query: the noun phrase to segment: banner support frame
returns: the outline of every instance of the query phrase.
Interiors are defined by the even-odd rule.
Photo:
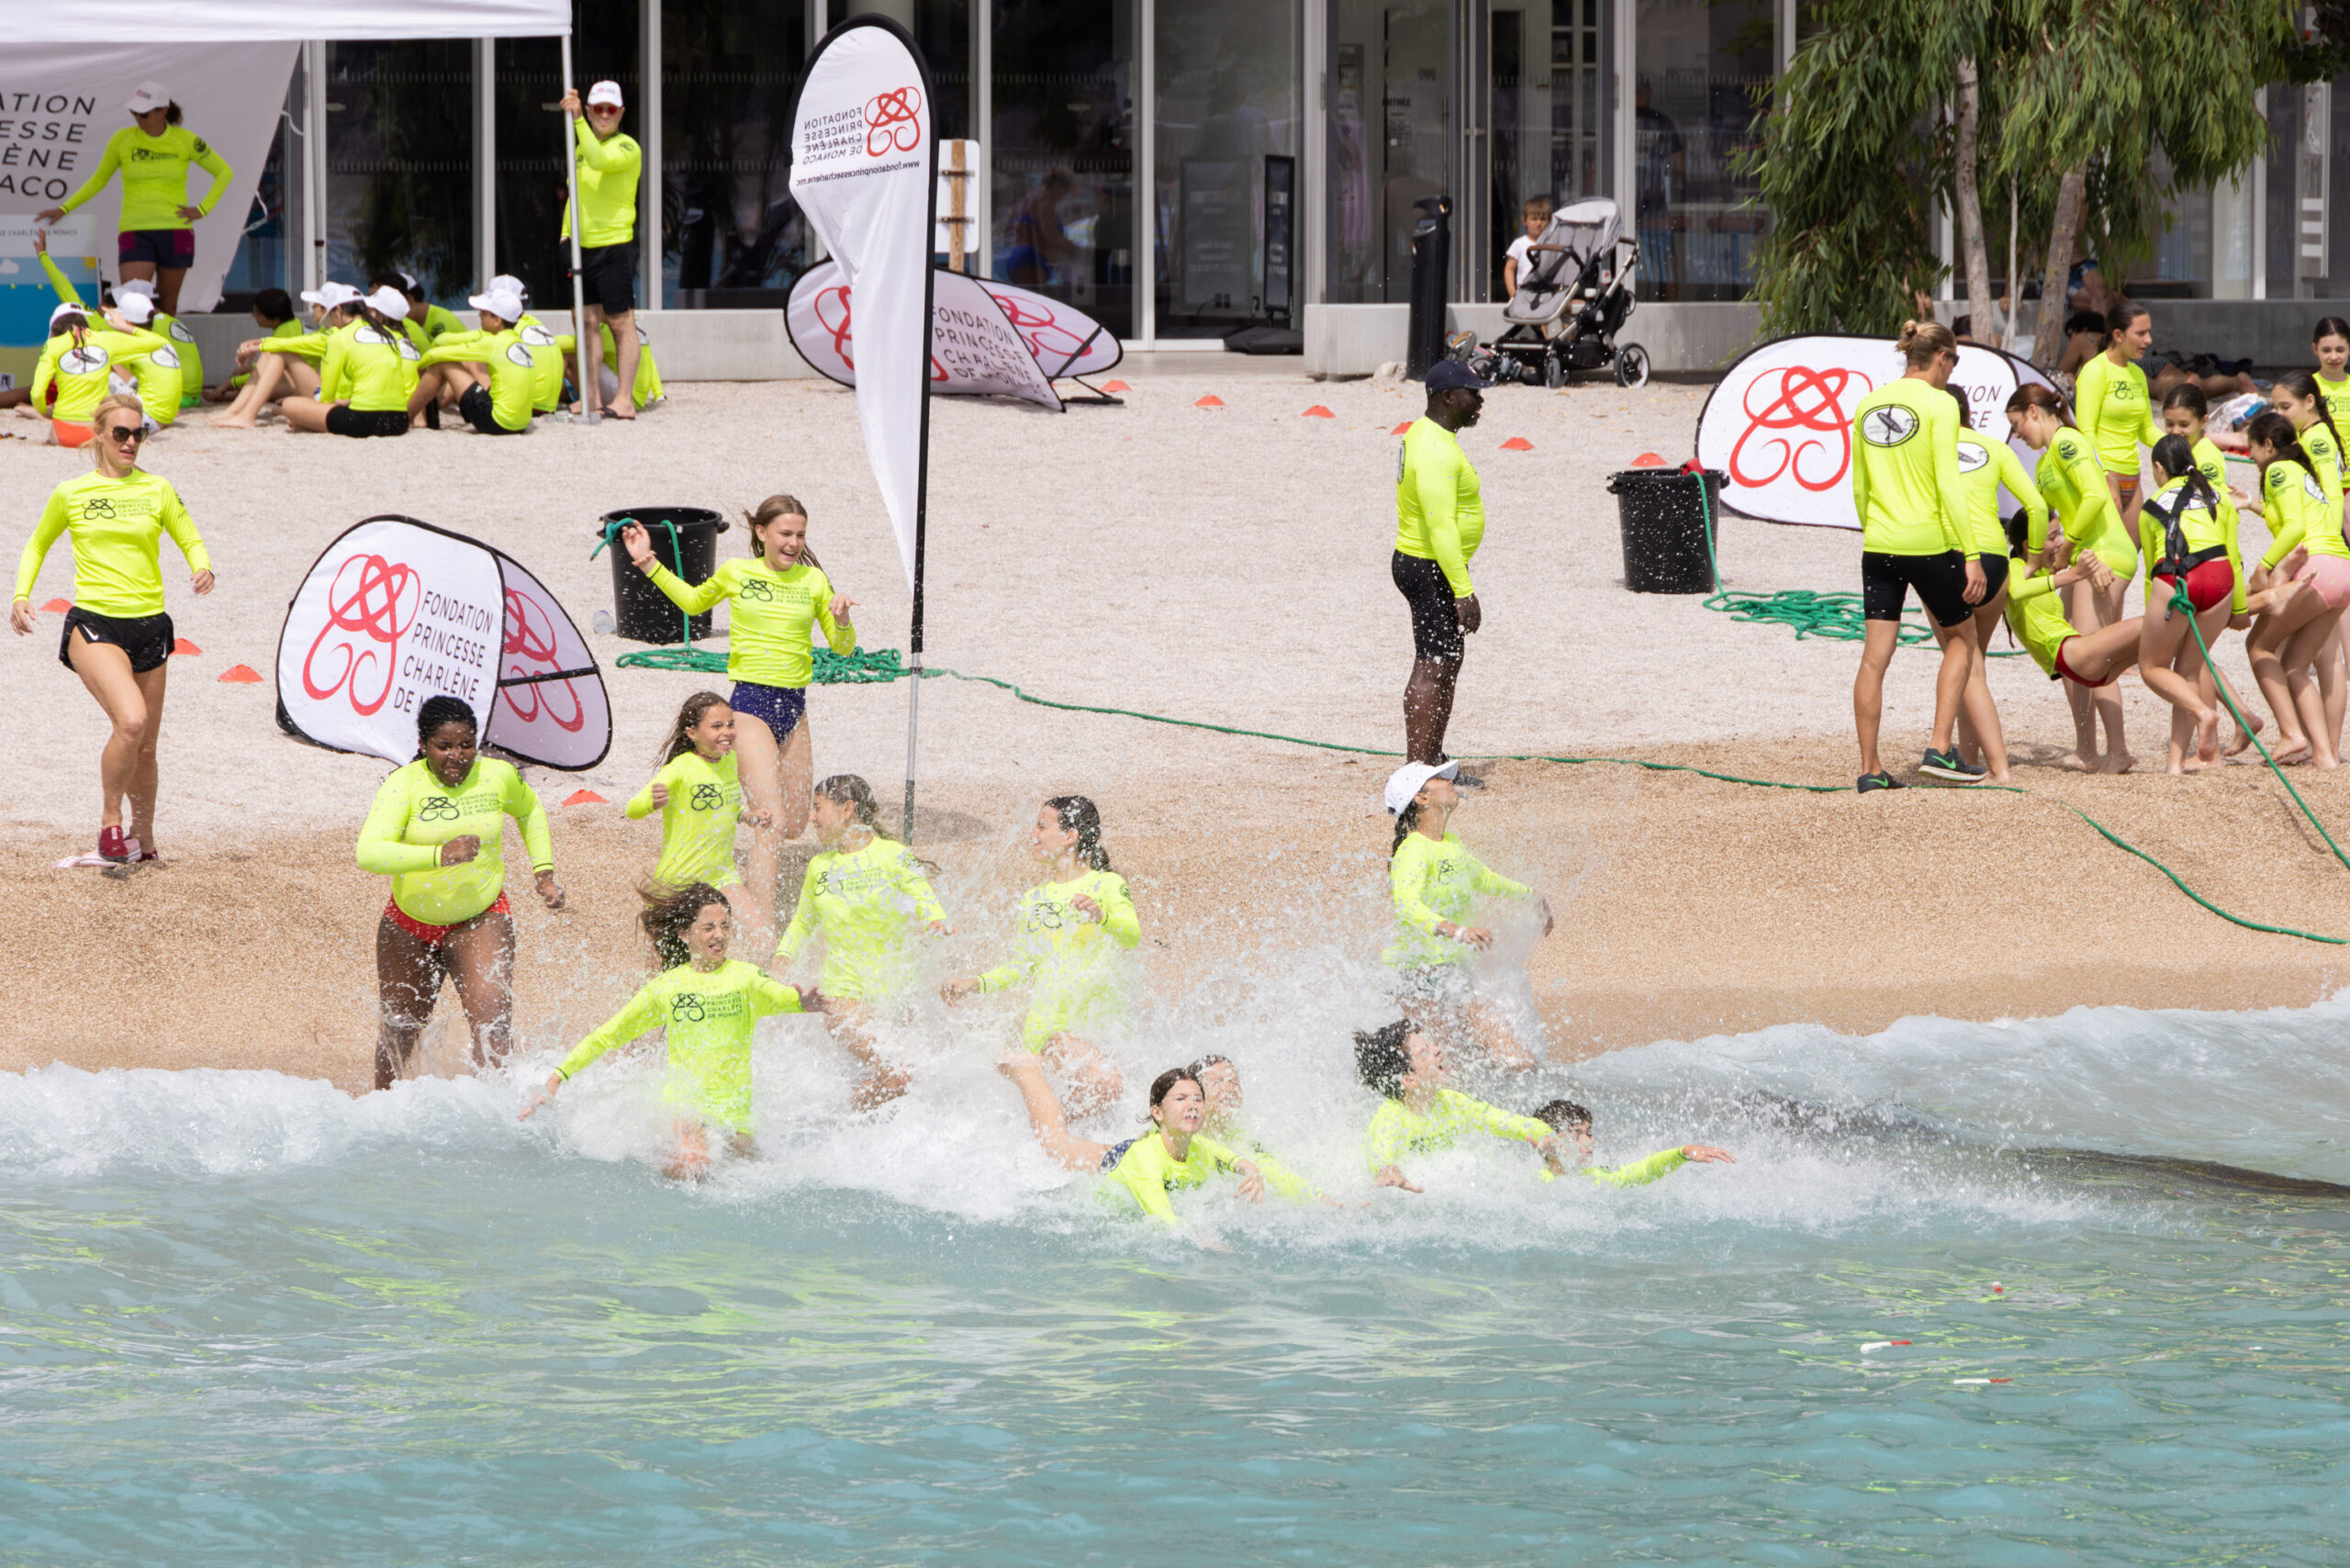
[[[575,348],[573,359],[575,382],[579,392],[584,419],[591,426],[599,423],[600,388],[585,368],[591,363],[600,364],[600,342],[592,354],[586,330],[581,279],[584,215],[579,199],[576,136],[577,115],[565,111],[563,156],[567,177],[569,220],[568,263]],[[578,91],[574,79],[571,34],[567,29],[560,38],[562,84],[566,94]]]

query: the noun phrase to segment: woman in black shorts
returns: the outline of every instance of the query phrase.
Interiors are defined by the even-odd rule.
[[[146,416],[136,397],[113,393],[93,413],[95,472],[66,480],[55,487],[19,563],[10,613],[12,628],[21,636],[36,629],[30,599],[48,552],[60,536],[69,537],[73,558],[74,604],[64,619],[59,658],[80,678],[112,724],[101,758],[102,806],[98,855],[111,862],[161,859],[154,843],[153,815],[158,788],[157,742],[174,629],[166,607],[159,561],[159,538],[167,532],[186,559],[196,594],[209,593],[215,582],[204,543],[171,484],[137,467]],[[129,797],[130,829],[123,826],[122,803]]]

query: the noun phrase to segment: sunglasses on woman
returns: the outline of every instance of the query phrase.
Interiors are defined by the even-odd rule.
[[[142,442],[146,433],[142,427],[110,427],[106,433],[110,440],[118,443],[137,443]]]

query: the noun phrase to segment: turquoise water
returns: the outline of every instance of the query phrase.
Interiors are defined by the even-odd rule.
[[[1799,1028],[1619,1053],[1568,1075],[1600,1114],[1604,1157],[1701,1137],[1740,1156],[1631,1193],[1528,1180],[1522,1150],[1456,1153],[1417,1167],[1427,1196],[1381,1193],[1367,1212],[1192,1206],[1235,1249],[1219,1256],[1110,1217],[1034,1156],[1011,1093],[980,1061],[942,1053],[908,1102],[870,1124],[809,1108],[778,1117],[763,1159],[688,1192],[649,1169],[650,1076],[581,1080],[553,1128],[516,1126],[509,1083],[424,1081],[364,1100],[269,1074],[40,1071],[0,1080],[0,1562],[339,1563],[2036,1563],[2340,1562],[2350,1533],[2350,1372],[2344,1360],[2350,1193],[2275,1187],[2183,1162],[2221,1161],[2316,1183],[2350,1182],[2349,1007],[2220,1016],[2105,1011],[1998,1027],[1914,1020],[1866,1040]],[[1248,1070],[1256,1130],[1355,1202],[1357,1098],[1336,1029],[1283,1034],[1261,1018],[1200,1026],[1166,1045],[1227,1048]],[[833,1070],[788,1024],[762,1048],[761,1091],[770,1103],[836,1104]]]

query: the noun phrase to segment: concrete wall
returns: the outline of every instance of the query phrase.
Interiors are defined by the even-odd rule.
[[[2250,356],[2262,370],[2311,367],[2314,362],[2311,347],[2311,328],[2324,316],[2350,317],[2350,300],[2156,300],[2146,302],[2153,319],[2156,349],[2188,354],[2210,353],[2228,361]]]
[[[1617,337],[1618,343],[1637,343],[1648,350],[1653,370],[1663,372],[1704,372],[1721,368],[1754,342],[1760,319],[1756,308],[1747,303],[1639,304]],[[1399,304],[1305,306],[1302,311],[1305,369],[1314,375],[1339,377],[1370,375],[1382,363],[1404,359],[1409,308]],[[1501,305],[1456,303],[1447,307],[1448,332],[1468,328],[1488,342],[1504,330]]]
[[[792,349],[780,310],[645,310],[638,312],[666,381],[741,381],[807,378],[818,374]],[[181,319],[197,341],[207,379],[217,384],[228,372],[239,342],[262,334],[248,314],[195,315]],[[544,319],[557,332],[568,332],[568,317],[544,313]]]

